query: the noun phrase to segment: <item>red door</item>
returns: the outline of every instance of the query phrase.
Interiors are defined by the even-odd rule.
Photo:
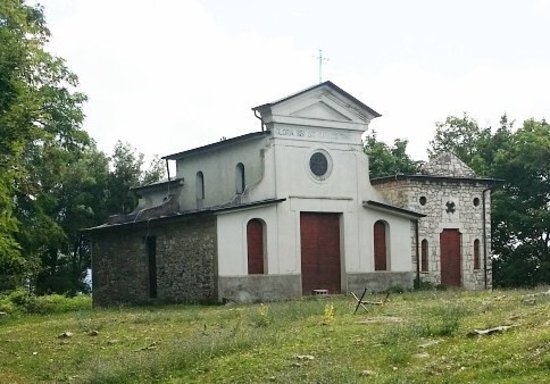
[[[339,214],[315,213],[301,213],[300,219],[302,291],[304,295],[310,295],[314,289],[327,289],[329,293],[340,293],[341,286],[340,265],[340,241]]]
[[[386,227],[383,221],[377,221],[374,226],[374,251],[375,271],[383,271],[387,269],[387,265],[386,234]]]
[[[248,222],[247,227],[248,263],[248,274],[264,274],[264,255],[263,232],[263,226],[261,221],[257,219],[253,219]]]
[[[441,258],[441,284],[446,286],[461,287],[461,266],[460,233],[458,229],[444,229],[440,236]]]

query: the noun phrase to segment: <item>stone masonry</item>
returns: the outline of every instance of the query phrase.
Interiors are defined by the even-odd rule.
[[[435,284],[441,284],[440,261],[440,234],[445,229],[458,229],[461,235],[460,247],[461,259],[461,286],[472,290],[491,288],[490,205],[489,179],[476,178],[474,172],[452,154],[445,153],[430,162],[416,175],[402,175],[372,180],[373,184],[391,204],[427,215],[419,221],[419,257],[421,261],[421,241],[428,240],[428,262],[427,271],[420,271],[420,279]],[[414,226],[411,230],[411,254],[415,271],[417,262]],[[479,240],[479,268],[474,268],[474,241]],[[484,254],[483,239],[483,228],[485,224],[485,233],[486,254]],[[485,199],[485,222],[483,222],[483,203]],[[487,275],[484,271],[484,257],[486,258]]]
[[[174,302],[217,302],[217,251],[216,222],[215,217],[203,215],[164,222],[160,221],[140,223],[119,228],[111,227],[107,230],[94,232],[92,236],[93,258],[93,301],[95,306],[103,306],[123,303]],[[149,262],[146,238],[156,236],[156,264],[157,298],[150,298],[149,275]]]

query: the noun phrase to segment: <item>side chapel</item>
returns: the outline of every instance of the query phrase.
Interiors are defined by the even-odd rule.
[[[491,288],[490,211],[490,190],[494,180],[479,177],[453,154],[442,153],[423,166],[417,174],[370,179],[368,161],[361,138],[371,120],[381,115],[331,82],[327,81],[276,101],[253,108],[254,115],[261,121],[262,130],[163,157],[167,161],[176,161],[176,174],[165,181],[133,188],[140,198],[138,206],[131,214],[111,216],[108,223],[83,230],[91,240],[92,257],[93,300],[95,305],[149,302],[186,302],[263,301],[300,297],[320,288],[334,294],[369,289],[384,290],[394,286],[412,288],[414,280],[470,289]]]

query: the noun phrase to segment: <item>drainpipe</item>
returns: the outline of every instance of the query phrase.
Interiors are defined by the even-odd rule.
[[[171,179],[170,177],[169,160],[167,159],[165,159],[166,163],[167,176],[168,180],[167,187],[167,196],[170,196],[170,183]]]
[[[487,263],[487,247],[486,236],[487,238],[486,229],[486,192],[492,190],[489,188],[487,188],[482,191],[482,214],[483,234],[482,236],[483,240],[484,270],[484,289],[486,290],[488,287]]]
[[[419,249],[419,224],[418,219],[415,219],[415,242],[416,270],[416,274],[417,286],[421,285],[420,284],[420,270]]]
[[[166,167],[168,180],[169,181],[171,180],[170,176],[169,161],[168,159],[165,159],[166,163]]]
[[[265,131],[265,124],[262,118],[258,115],[258,111],[255,109],[253,109],[254,112],[254,116],[260,120],[261,122],[261,130],[262,132]]]

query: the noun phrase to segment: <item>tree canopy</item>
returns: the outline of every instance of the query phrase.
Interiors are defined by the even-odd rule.
[[[36,227],[25,227],[25,231],[19,231],[21,219],[30,220],[48,232],[41,234],[46,238],[60,239],[61,235],[58,227],[52,224],[50,217],[42,215],[35,208],[51,203],[44,196],[43,191],[54,190],[58,185],[56,170],[68,160],[62,158],[73,150],[78,150],[90,144],[88,134],[80,128],[84,116],[81,107],[86,98],[83,94],[76,91],[77,77],[67,69],[63,60],[48,53],[44,48],[50,34],[45,22],[42,7],[30,6],[19,0],[5,0],[0,3],[0,89],[0,167],[3,171],[0,175],[0,203],[2,207],[0,218],[0,270],[5,284],[14,284],[20,275],[33,265],[33,257],[24,254],[23,244],[18,236]],[[40,171],[45,173],[37,177]]]
[[[412,174],[416,173],[417,169],[422,162],[413,160],[410,157],[406,152],[409,141],[397,138],[391,147],[383,142],[379,141],[375,131],[366,135],[364,142],[364,149],[369,158],[369,173],[371,178],[401,174]]]

